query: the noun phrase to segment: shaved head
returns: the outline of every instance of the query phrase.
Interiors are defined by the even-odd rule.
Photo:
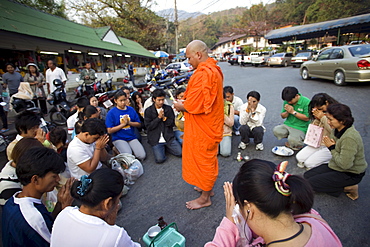
[[[207,53],[208,48],[206,44],[202,41],[198,40],[194,40],[192,41],[188,44],[186,50],[190,49],[190,51],[194,52],[198,52]]]
[[[186,55],[188,59],[188,61],[192,66],[195,70],[197,68],[199,63],[204,62],[208,59],[208,52],[207,54],[208,49],[207,45],[202,41],[198,40],[193,40],[187,45],[186,50]]]

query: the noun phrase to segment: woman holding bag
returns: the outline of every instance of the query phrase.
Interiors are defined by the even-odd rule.
[[[328,164],[323,164],[308,171],[303,175],[310,183],[315,192],[323,192],[333,196],[338,197],[344,191],[350,199],[355,200],[358,198],[358,185],[365,174],[366,169],[368,165],[365,158],[364,147],[360,133],[354,128],[353,124],[354,120],[350,109],[348,106],[341,104],[332,104],[327,109],[327,117],[329,125],[334,129],[330,136],[324,136],[323,139],[326,147],[330,150],[332,157]]]
[[[36,107],[38,107],[38,102],[39,100],[40,107],[43,114],[47,114],[46,95],[43,87],[45,78],[44,78],[43,74],[39,72],[39,69],[37,65],[33,63],[29,63],[26,67],[28,71],[27,72],[24,77],[24,81],[29,83],[33,93],[34,93],[34,97],[33,102],[34,102]]]
[[[330,126],[327,121],[327,118],[325,114],[329,105],[333,104],[338,103],[334,98],[325,93],[319,93],[314,95],[309,105],[309,113],[312,120],[311,124],[322,128],[321,140],[320,146],[315,147],[308,145],[298,152],[296,156],[297,162],[298,160],[297,166],[301,168],[311,169],[325,163],[329,162],[332,156],[329,150],[325,145],[322,139],[323,136],[329,136],[332,130]],[[308,135],[309,131],[305,134]]]

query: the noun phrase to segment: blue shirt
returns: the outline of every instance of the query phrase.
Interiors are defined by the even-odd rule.
[[[120,125],[120,119],[125,115],[129,115],[131,123],[132,122],[139,122],[140,124],[140,119],[134,108],[130,107],[131,106],[126,106],[126,110],[121,110],[116,107],[115,107],[109,111],[106,117],[106,126],[107,128],[111,128]],[[134,127],[127,125],[122,129],[112,134],[112,141],[119,140],[130,141],[137,138],[135,134]]]
[[[18,89],[21,81],[22,83],[23,79],[23,78],[20,73],[16,72],[15,72],[12,74],[11,74],[7,72],[2,77],[4,83],[8,85],[9,92],[10,94],[14,94],[18,92]]]
[[[13,195],[7,202],[3,208],[2,215],[2,239],[4,247],[22,247],[46,246],[50,246],[50,243],[43,238],[34,228],[37,226],[43,229],[44,236],[48,236],[50,242],[50,235],[54,221],[51,215],[46,208],[41,202],[41,200],[29,197],[17,198]],[[33,227],[28,223],[32,217],[33,222],[30,222],[33,226]]]

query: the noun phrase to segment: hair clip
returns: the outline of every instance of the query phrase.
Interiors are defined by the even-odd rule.
[[[79,196],[84,196],[86,193],[89,185],[90,185],[92,181],[93,180],[88,178],[88,175],[82,175],[80,179],[81,185],[80,185],[76,188],[78,189],[77,194],[81,195]]]
[[[285,196],[289,196],[291,195],[290,186],[285,182],[286,180],[290,175],[289,173],[285,172],[285,170],[288,164],[288,161],[283,161],[277,166],[272,177],[272,178],[275,183],[275,187],[277,191],[281,194]]]

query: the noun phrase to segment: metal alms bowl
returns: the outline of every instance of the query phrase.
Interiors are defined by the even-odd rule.
[[[156,236],[161,230],[161,228],[157,225],[150,227],[147,232],[149,237],[152,238]]]

